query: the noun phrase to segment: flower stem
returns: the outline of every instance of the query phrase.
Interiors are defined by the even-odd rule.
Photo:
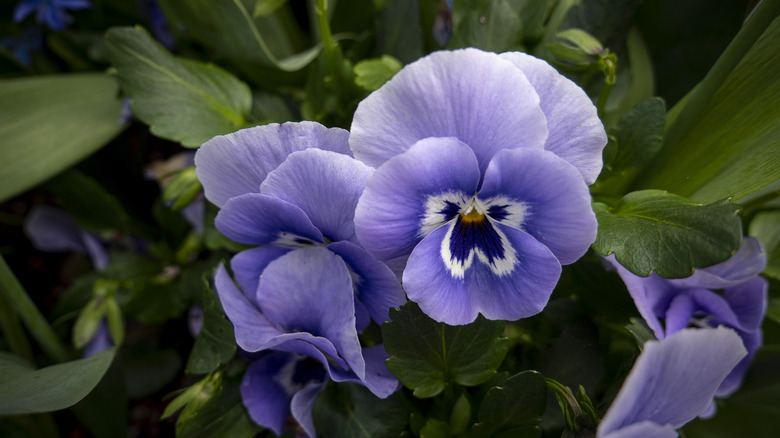
[[[327,10],[327,0],[316,0],[316,11],[320,33],[323,45],[323,49],[325,52],[326,58],[331,59],[333,55],[336,45],[333,39],[329,24]]]
[[[650,164],[636,181],[635,189],[645,187],[650,178],[665,164],[677,144],[689,131],[716,92],[763,33],[780,13],[780,0],[763,0],[756,8],[701,82],[693,89],[684,105],[680,110],[676,108],[671,109],[677,114],[665,131],[662,148]]]
[[[70,358],[65,346],[56,334],[25,291],[4,260],[0,255],[0,292],[20,317],[29,331],[47,355],[56,362],[66,362]]]

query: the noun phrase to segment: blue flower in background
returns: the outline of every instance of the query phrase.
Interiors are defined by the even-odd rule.
[[[645,278],[636,276],[618,264],[611,255],[608,259],[623,280],[640,313],[658,339],[663,339],[688,327],[711,327],[724,326],[734,329],[741,339],[748,353],[721,384],[714,395],[722,398],[734,392],[741,384],[753,356],[762,343],[761,323],[766,312],[768,282],[759,275],[766,265],[766,255],[757,239],[750,237],[745,237],[739,250],[728,260],[705,269],[696,270],[690,278],[667,280],[653,274]],[[711,409],[706,415],[713,415],[715,405]],[[722,290],[722,294],[715,291]]]
[[[473,49],[459,51],[434,53],[405,67],[393,79],[360,103],[354,117],[349,142],[356,158],[377,168],[358,203],[355,216],[356,235],[365,248],[387,263],[406,263],[402,282],[409,298],[433,319],[450,324],[471,323],[479,313],[490,319],[515,320],[541,312],[558,280],[562,265],[579,260],[596,237],[596,223],[587,186],[594,182],[602,167],[601,154],[607,138],[592,102],[582,90],[543,61],[521,53],[492,54]]]
[[[0,46],[8,51],[21,63],[27,67],[32,66],[32,57],[34,53],[40,50],[43,46],[44,40],[44,36],[42,31],[36,27],[31,26],[23,28],[21,35],[16,35],[4,38],[0,41]]]
[[[738,362],[745,356],[746,352],[740,338],[733,330],[722,327],[697,330],[693,329],[682,330],[660,341],[648,341],[598,428],[596,437],[601,438],[673,438],[678,436],[676,429],[707,411],[716,390]]]
[[[89,8],[92,6],[90,1],[86,0],[24,0],[19,3],[14,11],[13,18],[15,22],[20,22],[26,17],[34,12],[36,13],[36,22],[43,23],[52,30],[59,31],[64,30],[67,25],[73,22],[73,17],[65,12],[67,10],[77,10]]]

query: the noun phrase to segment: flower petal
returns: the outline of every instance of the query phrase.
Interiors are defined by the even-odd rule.
[[[239,347],[248,352],[255,352],[261,350],[267,342],[282,334],[253,304],[236,286],[225,269],[224,265],[220,264],[215,275],[215,287],[225,312],[228,318],[234,326],[236,340]]]
[[[246,296],[257,306],[257,302],[255,301],[259,280],[262,273],[269,263],[292,250],[291,248],[272,245],[266,245],[260,247],[248,249],[238,253],[231,259],[230,264],[236,281],[243,291]]]
[[[195,158],[197,176],[203,185],[207,199],[221,208],[229,198],[242,194],[258,192],[260,185],[269,173],[277,167],[293,152],[311,148],[318,148],[352,156],[347,143],[348,132],[338,128],[327,128],[315,122],[304,122],[297,123],[271,124],[244,129],[227,135],[217,136],[203,144],[197,152]]]
[[[355,207],[367,181],[374,170],[350,157],[332,152],[313,149],[292,153],[279,167],[270,173],[260,187],[260,193],[286,201],[300,208],[325,237],[332,241],[355,240],[354,221]]]
[[[276,242],[287,245],[305,244],[323,241],[322,235],[300,208],[283,200],[255,193],[248,193],[234,197],[227,201],[217,215],[215,224],[219,231],[232,240],[241,243],[257,245],[262,245]]]
[[[99,239],[80,228],[76,221],[65,211],[45,205],[39,205],[32,208],[24,223],[24,233],[33,243],[36,248],[42,251],[73,251],[88,255],[96,270],[100,271],[108,265],[109,261],[108,253]]]
[[[441,227],[430,234],[417,245],[410,257],[403,275],[403,284],[409,299],[418,303],[423,311],[433,319],[453,325],[466,324],[474,321],[480,312],[488,319],[514,320],[536,314],[545,306],[560,275],[561,270],[559,262],[546,247],[524,232],[498,224],[499,237],[504,249],[504,261],[490,263],[491,259],[479,254],[468,255],[470,260],[459,267],[454,265],[451,256],[444,250],[450,240],[455,223],[445,227]]]
[[[525,231],[547,246],[563,265],[572,263],[581,257],[595,240],[597,229],[597,223],[591,207],[591,199],[588,189],[577,170],[563,159],[548,151],[521,148],[513,150],[506,150],[498,152],[488,166],[483,184],[479,194],[479,199],[485,201],[493,198],[504,199],[521,203],[526,211],[521,223],[501,222]]]
[[[721,289],[742,283],[747,280],[760,274],[766,266],[766,255],[760,242],[752,237],[744,237],[738,251],[724,262],[702,269],[696,270],[689,278],[669,280],[676,288],[692,288],[696,287],[710,289]]]
[[[644,421],[639,423],[635,423],[614,431],[605,434],[597,433],[597,438],[675,438],[679,436],[676,430],[672,427],[668,425],[660,425],[650,421]]]
[[[734,368],[721,384],[715,393],[716,397],[726,397],[730,395],[740,387],[745,376],[748,370],[753,357],[758,349],[762,345],[763,335],[761,330],[748,333],[739,333],[743,343],[748,353]]]
[[[747,331],[751,331],[759,329],[767,308],[767,304],[768,284],[767,280],[761,277],[755,277],[742,283],[725,289],[723,297],[728,303],[729,307],[736,315],[742,328]]]
[[[454,204],[469,201],[476,192],[480,177],[477,162],[473,152],[468,146],[454,138],[430,138],[417,142],[406,152],[393,158],[376,170],[368,182],[355,210],[355,227],[359,241],[370,252],[382,260],[387,260],[408,255],[423,237],[453,217],[443,213],[451,203],[456,211],[460,207]]]
[[[258,301],[265,316],[274,323],[283,327],[289,332],[301,332],[324,338],[331,342],[340,356],[357,376],[362,379],[365,375],[365,366],[357,334],[352,283],[352,279],[345,263],[340,257],[327,249],[318,247],[297,249],[269,263],[261,277],[258,289]]]
[[[290,413],[290,406],[291,396],[283,385],[275,377],[288,362],[295,359],[291,354],[279,352],[273,352],[251,363],[243,377],[240,388],[242,402],[251,418],[255,423],[272,430],[280,437]]]
[[[292,401],[290,407],[293,416],[298,423],[310,437],[317,437],[313,419],[313,408],[319,394],[325,386],[325,382],[308,385],[299,391],[292,397]]]
[[[353,281],[356,299],[360,301],[374,320],[379,324],[389,320],[389,309],[399,307],[406,302],[406,297],[396,276],[388,266],[373,257],[364,249],[349,242],[344,241],[330,244],[329,249],[342,257],[354,275]]]
[[[649,421],[662,425],[667,424],[676,429],[706,411],[709,407],[714,393],[723,380],[746,353],[740,337],[731,329],[721,327],[714,329],[688,329],[680,331],[661,341],[648,341],[617,396],[599,426],[599,437],[632,424]]]
[[[569,162],[581,173],[587,185],[594,183],[602,168],[602,151],[607,143],[607,134],[597,114],[596,108],[586,93],[572,81],[560,74],[552,67],[544,61],[520,52],[507,52],[499,56],[508,60],[523,72],[539,95],[541,108],[546,118],[549,134],[545,143],[544,149],[552,152]]]
[[[371,347],[363,348],[363,354],[366,364],[365,386],[378,397],[385,398],[394,392],[400,387],[400,383],[390,371],[386,367],[386,361],[390,356],[385,350],[382,344]]]
[[[360,103],[354,115],[349,142],[356,158],[374,167],[378,167],[391,158],[404,152],[419,140],[430,137],[456,137],[473,149],[482,171],[497,150],[521,147],[542,148],[547,136],[546,121],[539,104],[538,95],[526,78],[512,63],[502,59],[497,55],[474,49],[435,52],[405,67],[381,88],[370,95]]]

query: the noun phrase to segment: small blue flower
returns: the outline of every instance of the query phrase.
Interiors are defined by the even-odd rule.
[[[678,436],[676,429],[707,411],[716,390],[739,361],[747,354],[739,336],[731,329],[720,327],[716,328],[682,330],[660,341],[648,341],[598,428],[596,437],[601,438],[673,438]]]
[[[21,63],[27,67],[32,67],[32,55],[43,47],[44,40],[44,36],[42,31],[36,27],[30,26],[24,28],[21,35],[14,35],[0,40],[0,46],[7,50]]]
[[[34,12],[36,13],[36,22],[45,24],[51,29],[57,31],[63,31],[68,24],[72,23],[73,18],[64,11],[69,10],[77,10],[89,8],[92,6],[90,1],[86,0],[23,0],[16,7],[13,18],[15,22],[20,22],[26,17]]]
[[[488,319],[515,320],[541,312],[558,280],[562,264],[571,264],[583,255],[595,239],[597,225],[591,207],[587,185],[594,182],[602,166],[601,151],[607,142],[604,129],[589,98],[582,90],[543,61],[521,53],[492,54],[473,49],[450,52],[437,52],[405,67],[393,79],[360,103],[354,117],[349,142],[356,158],[378,168],[366,185],[355,212],[355,230],[362,245],[378,258],[391,263],[407,261],[402,282],[409,298],[433,319],[450,324],[471,323],[480,312]]]
[[[762,343],[761,323],[766,311],[767,304],[768,282],[759,275],[766,265],[766,255],[757,239],[750,237],[745,237],[739,250],[728,260],[705,269],[696,270],[690,278],[666,280],[653,273],[648,277],[638,277],[619,265],[611,255],[607,260],[613,265],[624,282],[640,313],[659,340],[688,327],[711,327],[724,326],[734,329],[741,339],[748,353],[723,382],[715,393],[716,397],[725,397],[739,388],[753,356]],[[722,294],[714,292],[722,289]]]

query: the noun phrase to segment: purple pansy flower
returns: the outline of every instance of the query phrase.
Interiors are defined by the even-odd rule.
[[[32,67],[32,55],[43,47],[44,40],[44,36],[42,31],[36,27],[30,26],[24,28],[21,34],[8,37],[0,40],[0,46],[8,51],[22,64],[27,67]]]
[[[704,329],[684,329],[660,341],[648,341],[598,428],[597,438],[673,438],[678,435],[675,430],[706,411],[717,389],[739,361],[747,354],[739,336],[731,329],[720,327]]]
[[[315,433],[311,425],[311,406],[322,384],[322,376],[326,375],[335,381],[349,381],[363,384],[379,397],[387,397],[399,384],[383,364],[387,356],[381,346],[362,349],[358,339],[358,332],[367,326],[371,319],[381,323],[389,318],[389,308],[399,306],[406,300],[397,278],[388,267],[357,245],[353,221],[355,205],[373,169],[352,158],[347,142],[347,131],[330,129],[313,122],[264,125],[213,138],[200,148],[195,157],[196,170],[207,198],[221,208],[216,220],[217,229],[237,242],[258,246],[239,253],[230,261],[239,290],[222,266],[217,272],[216,288],[226,313],[234,326],[238,346],[249,353],[270,350],[284,351],[286,355],[265,356],[252,364],[242,387],[242,398],[255,422],[279,432],[290,412],[311,436]],[[304,376],[288,371],[300,366],[313,372]],[[270,398],[267,392],[285,395]]]
[[[734,392],[741,384],[753,356],[762,342],[761,323],[766,312],[768,283],[759,275],[766,265],[766,255],[757,239],[750,237],[745,237],[740,248],[731,258],[717,265],[695,271],[692,276],[684,279],[666,280],[653,273],[645,278],[636,276],[621,266],[611,256],[607,259],[617,270],[624,282],[640,313],[658,339],[663,339],[687,327],[707,327],[726,326],[734,329],[741,338],[748,353],[723,382],[714,395],[724,397]],[[722,294],[716,293],[715,290],[723,290]]]
[[[587,185],[594,182],[602,167],[601,152],[608,139],[591,101],[582,90],[543,61],[521,53],[492,54],[473,49],[435,53],[404,67],[394,78],[359,104],[348,140],[356,158],[376,168],[356,208],[355,226],[358,239],[368,251],[391,264],[408,257],[402,280],[408,296],[433,318],[452,325],[472,322],[480,312],[487,318],[514,320],[536,314],[545,306],[560,274],[562,264],[571,264],[583,255],[595,239],[597,226]]]
[[[73,17],[65,12],[67,10],[77,10],[89,8],[92,6],[90,1],[86,0],[22,0],[15,8],[13,18],[15,22],[20,22],[26,17],[34,12],[36,13],[36,22],[43,23],[52,30],[59,31],[64,30],[67,25],[73,22]]]
[[[404,292],[391,270],[357,244],[353,221],[355,206],[365,184],[373,170],[351,157],[347,142],[348,132],[337,128],[329,129],[313,121],[268,125],[245,129],[229,135],[215,137],[200,148],[195,157],[196,170],[207,198],[222,208],[216,219],[216,226],[223,234],[237,242],[259,246],[237,254],[231,262],[235,277],[245,294],[253,295],[257,289],[260,276],[269,263],[287,253],[314,246],[326,248],[339,255],[353,276],[359,331],[369,324],[370,317],[379,323],[389,319],[389,308],[399,306],[405,302]]]
[[[234,325],[238,346],[248,352],[275,350],[290,354],[266,356],[252,363],[242,383],[242,399],[254,421],[281,434],[281,429],[291,409],[294,417],[311,436],[315,436],[311,418],[311,410],[325,375],[338,382],[349,381],[363,384],[379,397],[386,397],[397,389],[398,383],[383,364],[388,356],[381,347],[362,348],[358,339],[354,296],[352,290],[352,276],[342,258],[327,248],[312,246],[287,253],[267,264],[259,281],[256,294],[243,295],[221,265],[216,274],[216,287],[225,312]],[[302,366],[307,372],[297,372]]]

